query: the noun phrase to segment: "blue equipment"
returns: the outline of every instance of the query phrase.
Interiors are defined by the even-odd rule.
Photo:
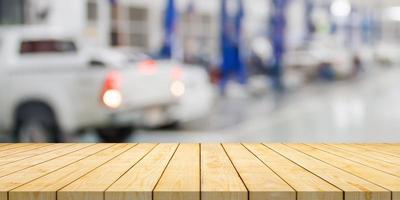
[[[243,4],[242,0],[222,0],[221,11],[221,31],[220,35],[221,39],[221,53],[222,57],[221,68],[221,79],[220,86],[223,94],[230,77],[234,76],[239,83],[245,84],[247,80],[245,66],[241,56],[240,48],[241,30],[241,24],[244,13],[243,8]],[[231,1],[230,3],[236,3],[236,10],[229,10],[227,1]]]
[[[285,40],[286,20],[285,11],[287,7],[288,0],[272,0],[272,10],[270,20],[270,39],[272,44],[273,50],[273,58],[270,73],[273,85],[273,87],[276,91],[280,92],[284,90],[284,85],[282,81],[283,67],[283,57],[285,50]]]
[[[165,14],[164,27],[164,32],[165,30],[164,36],[164,40],[163,45],[160,51],[160,57],[165,58],[172,58],[173,54],[173,49],[175,38],[176,21],[177,15],[175,4],[174,0],[168,0]]]

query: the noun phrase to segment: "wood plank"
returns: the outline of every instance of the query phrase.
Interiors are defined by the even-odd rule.
[[[240,178],[230,160],[226,154],[224,150],[220,144],[201,144],[201,200],[248,200],[248,192],[244,184]]]
[[[308,145],[319,149],[329,153],[334,154],[341,157],[345,159],[351,160],[358,163],[368,166],[387,173],[391,174],[395,176],[400,176],[400,165],[398,165],[377,160],[373,158],[367,156],[363,156],[362,154],[344,150],[336,147],[323,144],[312,144]]]
[[[339,168],[342,170],[355,175],[369,181],[373,183],[389,190],[392,192],[392,200],[400,200],[400,178],[383,172],[361,164],[343,158],[323,151],[306,145],[300,144],[292,144],[288,146],[303,152],[332,166]]]
[[[15,144],[16,148],[12,148],[5,150],[0,151],[0,159],[5,156],[7,156],[31,150],[46,146],[51,145],[49,144],[30,144],[28,145],[23,144],[19,145],[16,145]]]
[[[370,146],[379,147],[395,148],[399,148],[399,146],[398,145],[394,145],[389,143],[360,143],[356,145]]]
[[[26,159],[10,163],[3,165],[0,166],[0,177],[2,177],[21,170],[28,168],[47,161],[66,154],[70,151],[74,151],[80,148],[84,148],[88,145],[83,145],[82,147],[79,145],[73,145],[71,146],[67,146],[63,148],[53,151],[35,156],[27,158]]]
[[[80,199],[89,200],[126,200],[130,199],[141,200],[243,200],[381,200],[400,200],[400,166],[396,154],[400,149],[400,144],[159,144],[80,144],[0,144],[8,154],[0,158],[0,200],[76,200]],[[20,151],[15,153],[12,149]]]
[[[387,145],[386,146],[384,145],[370,144],[358,144],[359,147],[368,149],[376,151],[387,154],[398,157],[400,157],[400,150],[396,148],[393,148]]]
[[[366,148],[364,148],[360,146],[345,144],[330,144],[328,145],[333,146],[347,151],[356,153],[360,155],[367,156],[374,159],[379,160],[386,162],[400,165],[400,157],[395,156]]]
[[[53,144],[46,146],[19,153],[6,156],[0,158],[0,165],[2,165],[25,159],[38,155],[50,152],[54,150],[60,149],[66,147],[66,146],[70,146],[73,144]]]
[[[114,144],[98,144],[94,145],[90,144],[77,144],[65,148],[64,154],[56,158],[40,164],[34,166],[0,178],[0,200],[8,200],[8,192],[20,186],[40,177],[50,173],[59,169],[82,159],[98,152],[105,149],[109,148]]]
[[[270,148],[311,172],[334,185],[344,191],[344,198],[347,200],[351,199],[382,200],[390,200],[390,192],[385,189],[352,174],[327,164],[321,161],[282,144],[265,144]]]
[[[132,167],[149,152],[157,145],[155,144],[138,144],[138,145],[121,154],[110,161],[82,177],[71,183],[57,192],[57,200],[79,200],[83,199],[88,200],[100,200],[104,199],[104,193],[107,188],[119,178],[128,170]]]
[[[145,157],[138,163],[128,171],[119,179],[106,190],[105,195],[105,200],[129,200],[133,199],[138,200],[152,200],[152,192],[156,185],[164,170],[174,153],[178,145],[176,144],[161,144],[156,147]]]
[[[200,144],[180,144],[176,152],[165,170],[156,187],[153,192],[153,200],[200,200]]]
[[[13,144],[8,144],[1,146],[0,147],[0,154],[1,156],[1,152],[5,150],[17,148],[30,145],[29,143],[15,143]]]
[[[243,181],[249,192],[249,200],[296,200],[296,194],[294,190],[283,180],[256,157],[243,146],[240,144],[222,144],[225,150],[239,174]]]
[[[57,194],[56,196],[57,191],[74,181],[100,166],[117,156],[135,146],[137,144],[117,144],[113,146],[76,162],[35,180],[20,187],[16,188],[9,192],[9,200],[56,200]],[[104,180],[98,179],[102,181]]]
[[[389,146],[395,148],[400,149],[400,147],[399,143],[379,143],[377,144],[372,144],[372,145],[384,147],[387,146],[385,147]],[[364,143],[364,145],[369,145],[368,143]]]
[[[343,200],[343,192],[339,189],[326,181],[313,174],[289,160],[261,144],[244,144],[244,146],[257,156],[261,161],[276,173],[284,180],[293,188],[294,188],[297,194],[297,200]]]

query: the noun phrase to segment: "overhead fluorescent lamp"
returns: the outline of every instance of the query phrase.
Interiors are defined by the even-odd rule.
[[[334,15],[336,17],[346,17],[350,15],[351,11],[351,5],[349,1],[347,0],[335,0],[331,5],[330,10],[332,15]]]

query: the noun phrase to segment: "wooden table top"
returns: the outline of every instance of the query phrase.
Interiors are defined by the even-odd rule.
[[[297,200],[400,200],[400,144],[198,144],[70,144],[0,144],[0,200],[151,200]]]

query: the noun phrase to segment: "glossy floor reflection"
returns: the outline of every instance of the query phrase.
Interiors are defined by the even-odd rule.
[[[278,100],[271,95],[254,99],[225,99],[220,101],[215,113],[210,118],[210,122],[205,126],[193,132],[178,132],[172,131],[138,132],[131,141],[164,142],[230,142],[244,141],[307,142],[393,142],[400,140],[400,68],[395,67],[388,69],[373,69],[357,80],[332,83],[324,83],[312,85],[293,93],[286,95]],[[199,133],[204,130],[208,133]]]

